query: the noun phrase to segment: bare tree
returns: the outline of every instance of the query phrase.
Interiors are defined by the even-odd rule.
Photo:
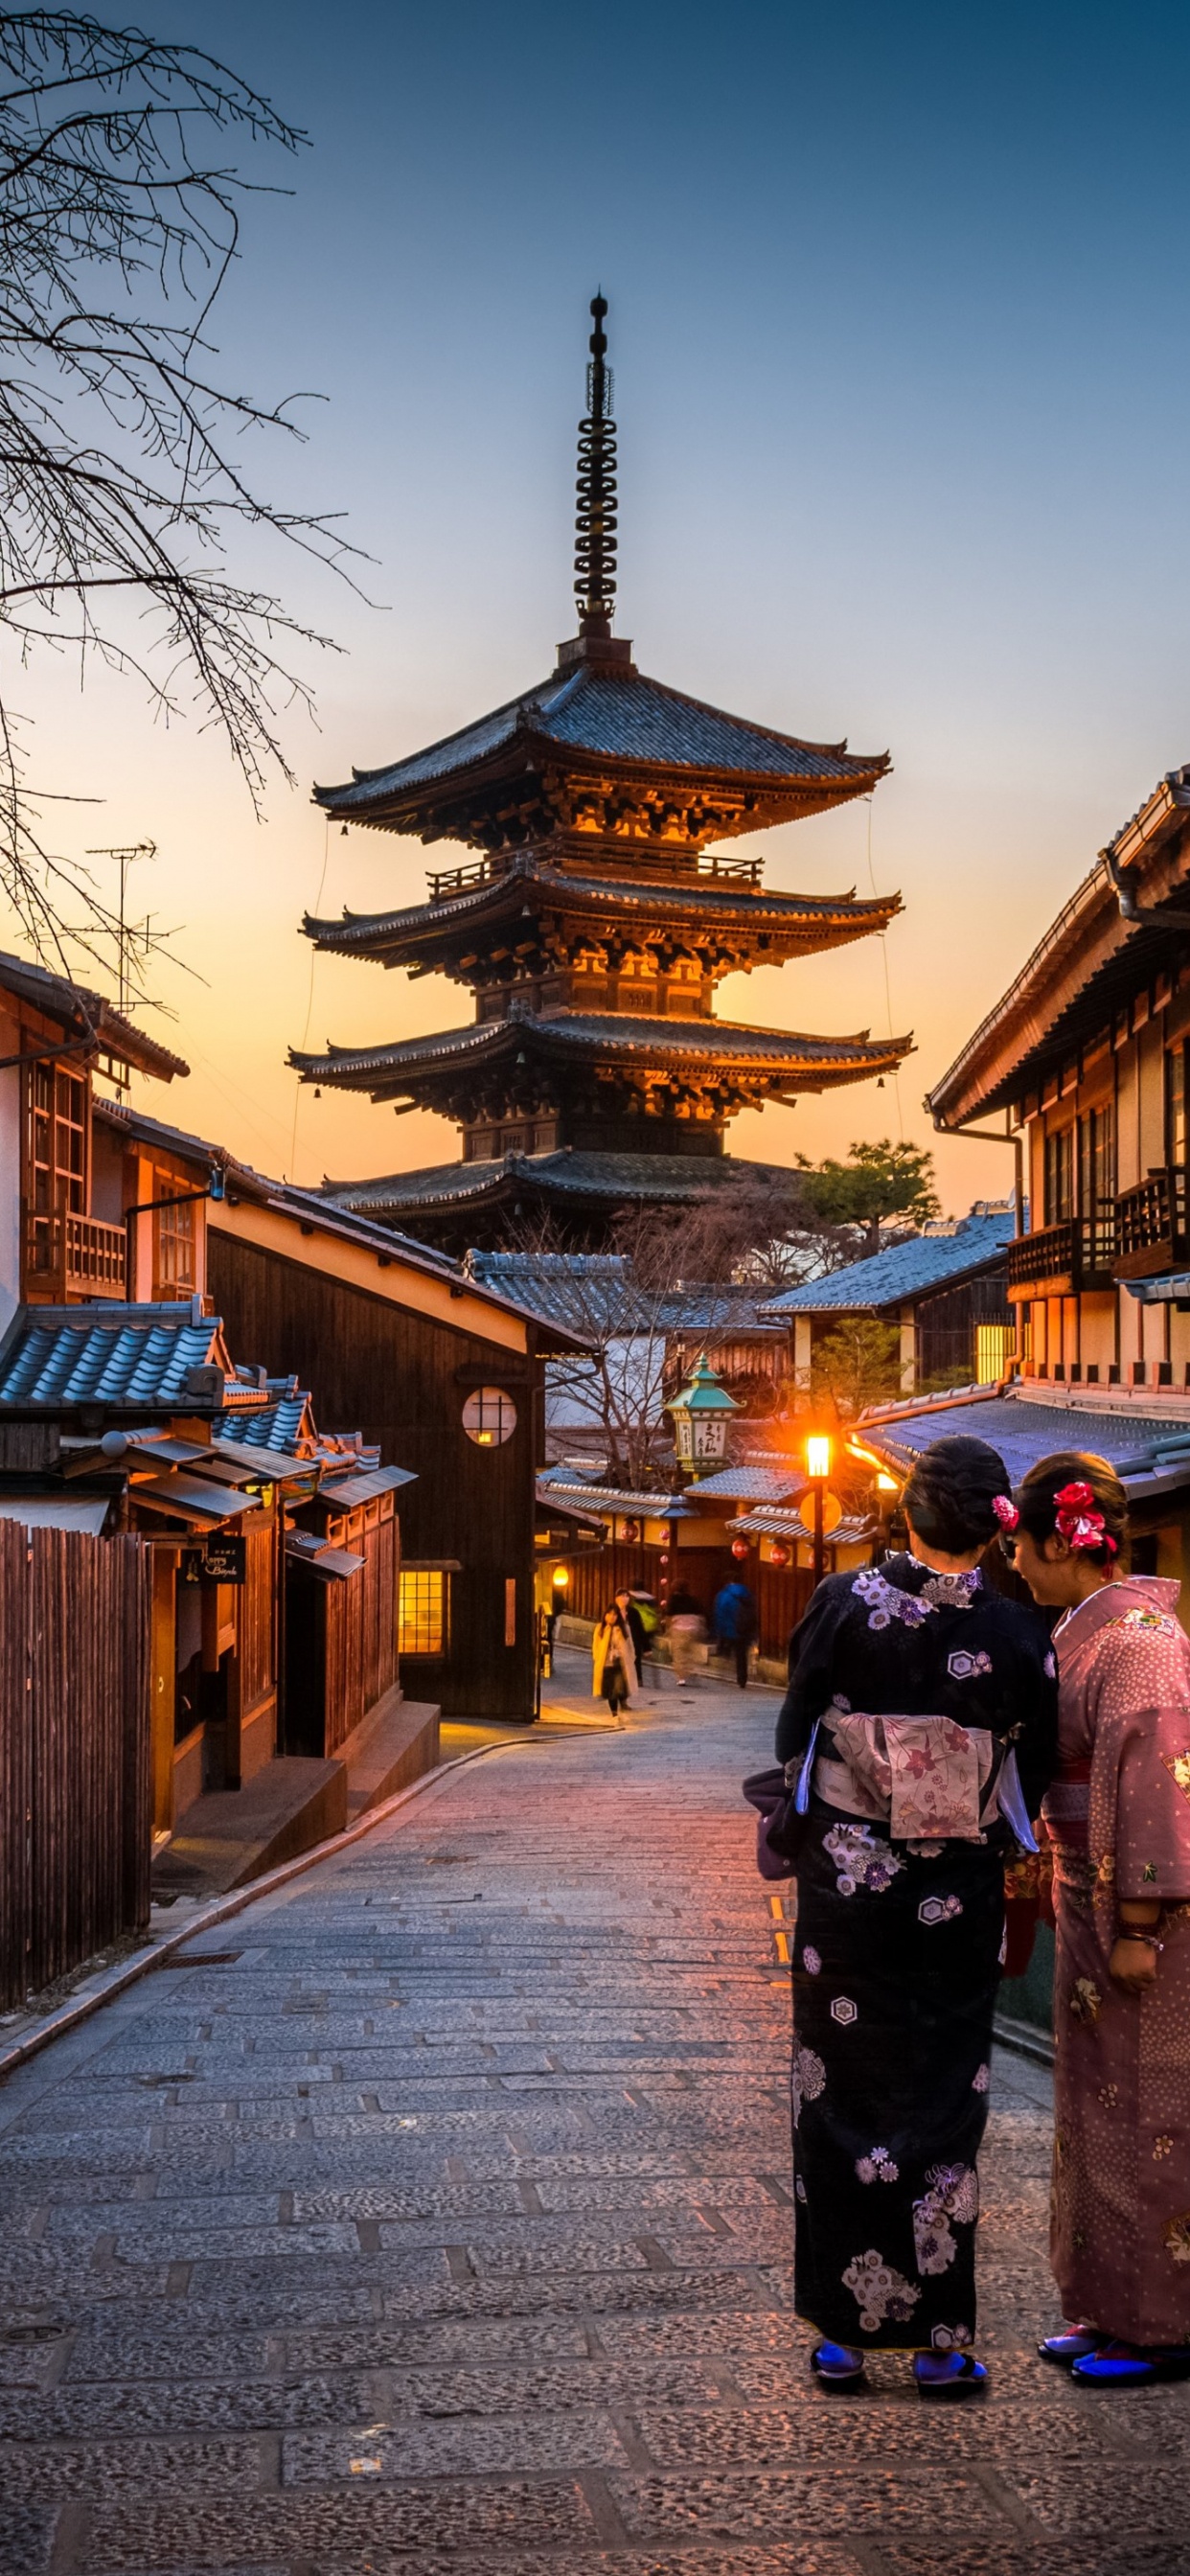
[[[261,95],[210,56],[68,11],[0,12],[0,621],[17,665],[48,643],[140,677],[163,717],[188,707],[222,734],[258,808],[270,766],[289,774],[279,742],[280,707],[310,693],[286,657],[295,644],[328,641],[289,616],[271,592],[237,583],[227,568],[235,531],[264,529],[342,571],[347,549],[327,520],[276,506],[251,477],[252,434],[267,429],[300,436],[289,401],[270,403],[220,381],[208,330],[213,306],[238,251],[244,196],[269,182],[242,178],[234,163],[241,146],[293,155],[306,140]],[[86,870],[48,851],[39,815],[46,800],[28,785],[8,673],[0,684],[0,886],[37,951],[61,953],[65,904],[110,936],[114,925]]]
[[[673,1481],[672,1437],[663,1406],[703,1347],[728,1373],[752,1414],[777,1410],[787,1396],[787,1345],[784,1335],[757,1336],[756,1308],[770,1284],[750,1266],[756,1245],[770,1234],[780,1205],[771,1194],[721,1184],[673,1211],[632,1203],[615,1218],[606,1250],[576,1251],[550,1215],[522,1219],[511,1229],[506,1252],[470,1254],[471,1267],[583,1339],[584,1353],[548,1363],[547,1379],[550,1444],[600,1454],[615,1485],[641,1491]]]

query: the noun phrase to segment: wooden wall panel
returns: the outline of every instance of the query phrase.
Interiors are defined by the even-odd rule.
[[[448,1715],[529,1719],[534,1705],[533,1537],[535,1472],[540,1453],[540,1397],[529,1382],[513,1384],[526,1362],[493,1344],[220,1232],[212,1224],[208,1239],[208,1287],[236,1360],[266,1365],[271,1374],[294,1372],[312,1395],[317,1422],[326,1429],[358,1430],[381,1447],[383,1460],[412,1470],[418,1480],[397,1495],[402,1557],[456,1557],[464,1570],[452,1578],[451,1651],[446,1659],[407,1660],[401,1677],[409,1696],[439,1700]],[[478,1449],[462,1431],[462,1407],[470,1387],[457,1374],[478,1369],[512,1391],[519,1418],[511,1439],[500,1448]],[[505,1646],[505,1582],[517,1584],[516,1644]]]
[[[87,1535],[4,1523],[0,1532],[0,1880],[0,1997],[8,2008],[73,1968],[114,1939],[148,1921],[152,1820],[150,1724],[150,1552],[135,1538],[97,1539]]]

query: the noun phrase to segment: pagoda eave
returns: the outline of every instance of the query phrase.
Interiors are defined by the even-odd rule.
[[[758,886],[742,889],[692,874],[686,883],[594,881],[516,862],[508,871],[432,901],[382,915],[344,915],[339,922],[306,914],[301,927],[318,949],[396,967],[440,965],[447,971],[452,950],[462,955],[478,937],[531,911],[533,921],[564,937],[592,928],[606,936],[609,929],[643,946],[684,938],[694,949],[712,948],[717,940],[767,963],[818,953],[886,929],[902,907],[899,894],[857,901],[853,895],[814,897],[765,893]]]
[[[778,789],[769,778],[674,772],[662,775],[654,764],[602,763],[581,768],[570,759],[565,762],[567,795],[552,793],[549,781],[526,774],[525,766],[476,776],[471,793],[461,794],[455,781],[448,796],[358,798],[350,791],[317,791],[315,800],[331,820],[417,838],[427,847],[449,839],[479,849],[525,846],[568,824],[574,795],[601,795],[610,802],[636,788],[656,803],[700,807],[706,820],[691,827],[692,844],[705,844],[808,819],[871,793],[890,768],[885,755],[843,780],[813,780]],[[508,790],[503,804],[479,790]]]
[[[305,1083],[366,1093],[376,1102],[464,1090],[478,1079],[534,1064],[623,1077],[629,1084],[672,1079],[728,1091],[757,1087],[786,1094],[829,1088],[896,1071],[913,1044],[910,1037],[872,1041],[866,1031],[828,1040],[794,1032],[759,1030],[708,1018],[646,1021],[619,1016],[561,1012],[549,1017],[514,1016],[366,1050],[331,1048],[322,1056],[291,1049],[289,1061]]]

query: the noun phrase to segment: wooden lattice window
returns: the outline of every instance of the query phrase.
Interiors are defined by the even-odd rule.
[[[399,1584],[398,1649],[402,1656],[438,1656],[446,1652],[449,1598],[447,1574],[443,1569],[401,1569]]]
[[[55,1063],[34,1063],[28,1067],[26,1098],[26,1196],[28,1215],[26,1262],[30,1274],[47,1276],[59,1270],[63,1253],[56,1221],[66,1214],[85,1215],[87,1203],[88,1086],[87,1077]]]
[[[189,1299],[196,1291],[196,1205],[192,1198],[189,1203],[158,1208],[154,1215],[154,1298],[161,1302]],[[184,1194],[192,1184],[170,1173],[158,1170],[154,1175],[153,1197],[165,1199]]]

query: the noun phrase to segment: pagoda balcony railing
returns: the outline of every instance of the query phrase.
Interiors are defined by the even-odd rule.
[[[1118,1249],[1116,1276],[1123,1278],[1151,1276],[1186,1259],[1190,1247],[1187,1236],[1187,1168],[1172,1166],[1150,1170],[1145,1180],[1119,1195],[1116,1202]]]
[[[1069,1293],[1111,1285],[1116,1274],[1114,1209],[1101,1207],[1093,1216],[1065,1220],[1016,1239],[1007,1247],[1007,1285],[1009,1296]]]
[[[126,1292],[126,1227],[65,1211],[38,1213],[29,1211],[25,1220],[24,1295],[56,1303],[92,1298],[124,1299]]]
[[[748,857],[727,855],[716,852],[701,852],[698,857],[697,872],[699,876],[718,881],[742,883],[758,887],[762,881],[764,862],[763,857]]]
[[[485,857],[476,861],[462,863],[448,870],[426,872],[431,902],[440,902],[467,890],[490,882],[497,873],[490,858]]]

